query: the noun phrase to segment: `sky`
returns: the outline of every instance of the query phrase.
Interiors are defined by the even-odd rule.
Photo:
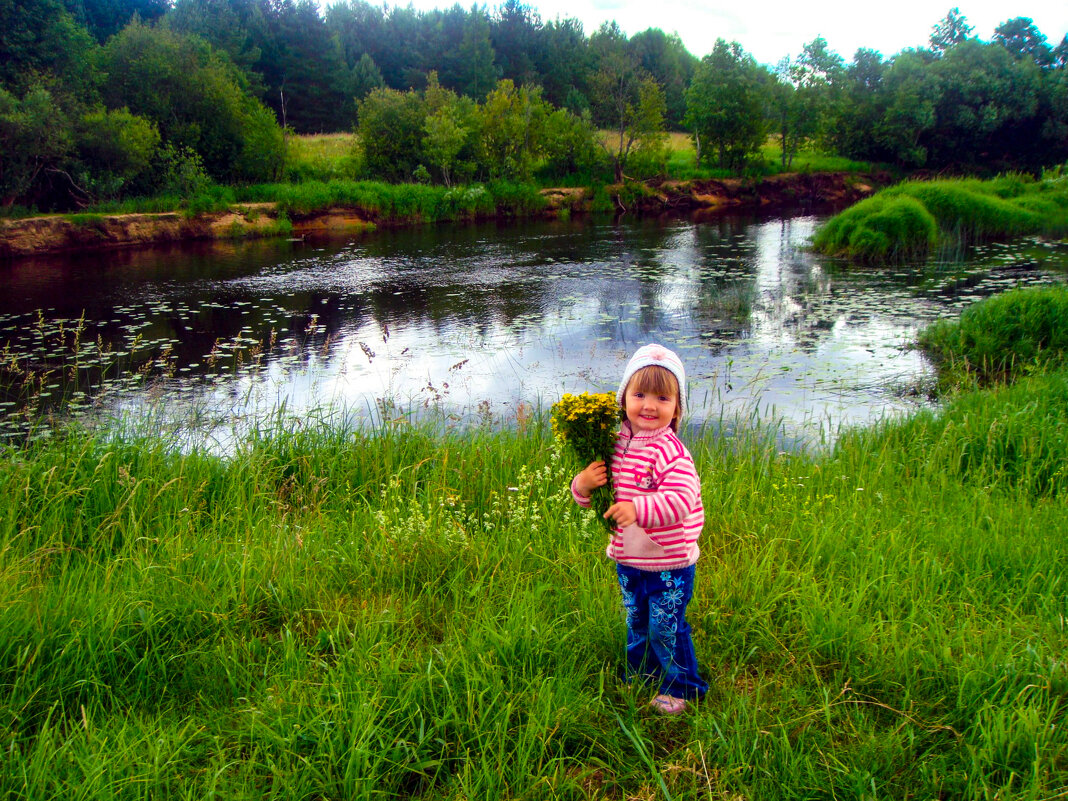
[[[759,62],[772,66],[784,56],[797,56],[805,44],[822,35],[830,47],[849,63],[858,47],[874,48],[887,58],[909,47],[927,46],[932,27],[956,4],[979,38],[988,42],[999,23],[1017,17],[1030,17],[1052,46],[1060,43],[1068,29],[1068,0],[1022,0],[1018,2],[946,0],[944,6],[925,0],[902,0],[865,4],[842,0],[805,3],[794,0],[737,0],[733,2],[701,0],[525,0],[539,12],[543,21],[569,17],[581,20],[586,36],[595,32],[603,22],[615,20],[628,37],[654,26],[668,33],[678,33],[689,51],[698,58],[710,53],[717,38],[736,41]],[[451,7],[450,0],[413,0],[414,7],[422,9]],[[501,3],[490,0],[485,6],[492,11]]]

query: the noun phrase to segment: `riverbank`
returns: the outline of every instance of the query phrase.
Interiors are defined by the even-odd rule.
[[[189,215],[181,212],[123,214],[55,215],[0,221],[0,258],[4,258],[194,240],[282,236],[299,237],[353,233],[384,225],[416,224],[427,221],[417,213],[406,217],[386,216],[377,209],[345,204],[300,211],[280,202],[234,203],[224,210]],[[525,211],[529,215],[552,216],[600,211],[646,214],[671,214],[753,209],[765,211],[816,205],[842,207],[868,196],[891,180],[886,174],[826,173],[782,174],[755,181],[739,179],[678,181],[662,181],[605,188],[598,192],[585,188],[551,188],[541,190],[539,208]],[[517,213],[483,209],[472,215],[465,212],[458,216],[489,219],[495,216],[514,218]]]

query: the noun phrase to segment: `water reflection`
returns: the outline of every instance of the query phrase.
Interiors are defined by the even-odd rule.
[[[701,221],[639,221],[622,224],[582,220],[440,227],[378,232],[347,242],[268,242],[222,243],[22,261],[0,268],[0,344],[6,357],[0,373],[9,423],[62,397],[95,414],[151,414],[190,428],[194,419],[217,438],[280,409],[299,415],[328,406],[372,417],[383,405],[442,412],[461,420],[487,413],[508,418],[520,404],[552,403],[563,391],[614,390],[624,363],[636,346],[656,340],[680,351],[691,374],[692,424],[740,414],[779,418],[800,437],[909,410],[922,401],[904,391],[930,379],[930,368],[910,346],[919,328],[977,295],[1022,283],[1055,280],[1063,254],[1042,266],[978,253],[966,281],[941,269],[845,270],[804,250],[819,218],[804,216],[785,219],[725,217]]]

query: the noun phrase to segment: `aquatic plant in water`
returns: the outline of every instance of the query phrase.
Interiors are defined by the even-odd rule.
[[[567,393],[551,409],[552,430],[555,436],[565,443],[583,466],[597,460],[604,460],[608,469],[608,484],[595,489],[591,495],[591,507],[596,513],[599,520],[610,530],[612,525],[603,515],[612,504],[610,461],[620,417],[620,408],[613,393],[584,393],[577,395]]]

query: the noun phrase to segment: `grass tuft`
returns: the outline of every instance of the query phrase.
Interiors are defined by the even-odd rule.
[[[1016,380],[1020,376],[1063,366],[1068,356],[1068,287],[1060,285],[1011,290],[983,300],[965,309],[958,320],[941,320],[921,332],[918,343],[938,364],[943,384],[976,383],[983,385]]]
[[[973,244],[1031,233],[1062,235],[1068,231],[1068,189],[1055,180],[1036,181],[1028,177],[1013,174],[986,181],[971,179],[927,181],[907,181],[888,188],[858,203],[827,221],[817,233],[813,244],[820,251],[871,263],[922,260],[937,248],[947,252]]]

